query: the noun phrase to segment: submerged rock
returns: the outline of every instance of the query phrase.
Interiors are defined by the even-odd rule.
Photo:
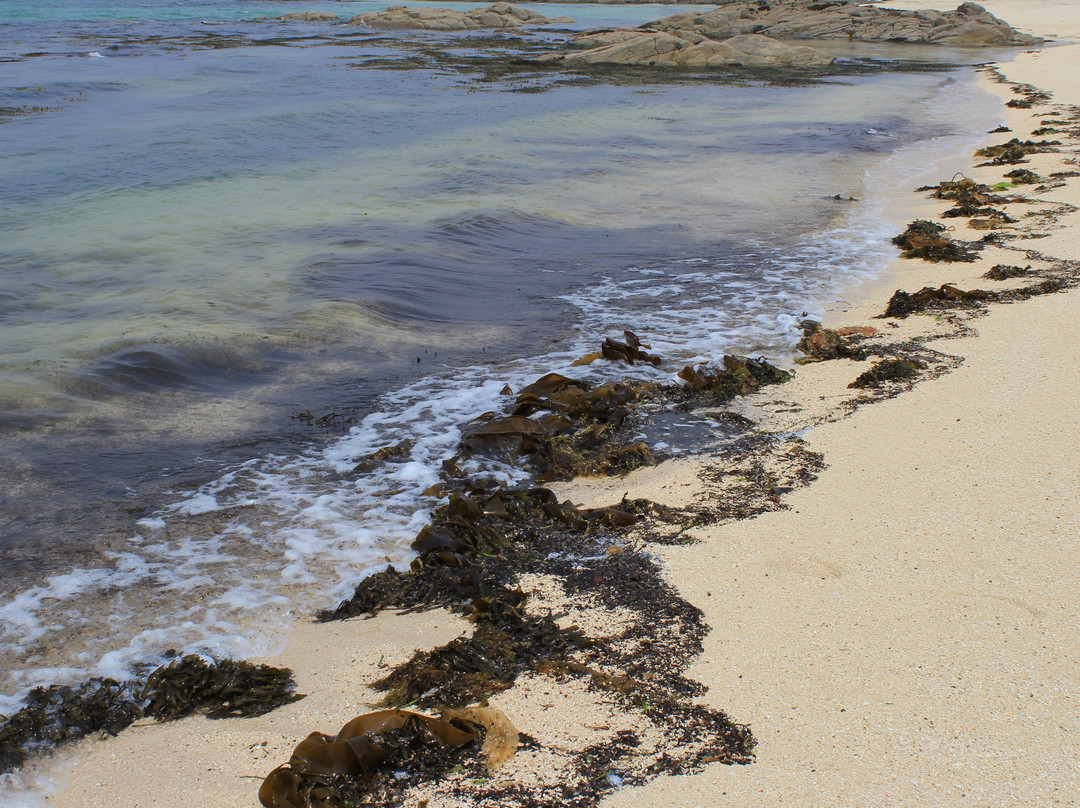
[[[691,67],[741,66],[746,67],[824,67],[836,61],[832,56],[810,47],[788,45],[761,35],[751,34],[732,37],[720,43],[699,35],[656,31],[612,31],[580,38],[574,44],[604,43],[586,50],[542,55],[539,60],[573,63],[599,63],[631,65]]]
[[[423,8],[395,5],[380,12],[361,14],[354,17],[348,22],[385,30],[404,30],[411,29],[448,31],[457,30],[517,28],[528,25],[542,25],[554,22],[567,22],[567,18],[550,19],[537,12],[504,2],[498,2],[488,7],[472,9],[464,12],[438,7]]]
[[[706,13],[690,11],[673,15],[649,24],[648,28],[681,35],[689,30],[715,40],[751,33],[784,39],[833,39],[980,46],[1027,46],[1041,44],[1040,38],[1019,32],[975,3],[963,3],[953,11],[924,10],[920,11],[890,9],[841,0],[810,2],[806,0],[785,0],[765,4],[755,0],[738,0]]]
[[[308,12],[300,12],[283,15],[277,18],[278,20],[287,21],[331,22],[336,22],[341,19],[336,15],[331,13],[310,11]]]

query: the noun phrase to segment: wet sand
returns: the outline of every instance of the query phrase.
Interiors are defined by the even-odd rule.
[[[1074,291],[992,308],[969,324],[978,334],[931,344],[964,361],[952,372],[840,419],[837,405],[853,396],[845,385],[869,364],[839,360],[801,368],[794,381],[740,405],[770,430],[821,419],[804,437],[829,465],[812,485],[785,495],[786,508],[748,520],[691,529],[697,544],[658,548],[671,582],[704,613],[712,631],[691,676],[709,686],[705,701],[751,727],[758,741],[755,764],[707,767],[703,772],[616,791],[604,806],[1080,805],[1080,668],[1080,570],[1076,545],[1080,534],[1080,392],[1073,372],[1080,355],[1080,323]],[[292,667],[307,698],[261,718],[215,722],[200,718],[130,729],[115,739],[84,742],[72,754],[67,789],[49,798],[49,805],[253,806],[260,778],[286,759],[293,745],[313,730],[333,731],[377,698],[365,685],[379,669],[459,635],[468,624],[442,612],[299,626],[287,651],[269,662]],[[874,324],[892,290],[953,282],[962,288],[1008,288],[978,277],[995,263],[1029,263],[1015,252],[990,247],[974,265],[896,261],[888,284],[861,290],[861,300],[828,313],[826,326]],[[1000,68],[1007,78],[1053,91],[1056,104],[1080,104],[1080,45],[1023,54]],[[987,1],[985,7],[1020,28],[1042,34],[1080,36],[1080,8],[1069,2]],[[699,495],[703,462],[679,461],[631,475],[617,491],[676,503]],[[1061,258],[1080,259],[1080,221],[1074,212],[1040,226],[1050,236],[1021,244]],[[942,212],[948,203],[896,198],[897,223]],[[1022,140],[1039,124],[1041,108],[1007,111],[1008,124]],[[890,338],[948,329],[932,316],[899,321]],[[613,489],[583,481],[562,488],[575,501],[610,500]],[[1040,173],[1061,170],[1073,153],[1033,155],[1028,167]],[[1040,195],[1041,200],[1080,203],[1080,181]],[[542,721],[584,723],[572,706],[556,705]],[[519,727],[541,720],[511,696]],[[1005,168],[973,169],[968,176],[997,183]],[[985,79],[987,89],[1012,99],[1010,87]]]

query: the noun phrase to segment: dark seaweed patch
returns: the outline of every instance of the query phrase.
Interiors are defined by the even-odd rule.
[[[143,680],[120,683],[111,679],[94,678],[76,686],[55,686],[36,688],[29,694],[22,708],[0,725],[0,770],[9,771],[22,765],[33,754],[100,732],[116,734],[139,718],[150,717],[162,720],[172,720],[199,712],[214,718],[259,715],[303,697],[294,692],[295,684],[290,670],[230,660],[206,661],[194,654],[158,667]]]
[[[1060,141],[1020,141],[1016,137],[1005,143],[979,149],[974,153],[978,157],[985,157],[992,158],[978,166],[991,166],[1022,163],[1028,155],[1036,153],[1055,151],[1053,147],[1062,145]]]
[[[906,359],[901,358],[884,360],[876,363],[868,370],[858,376],[856,380],[849,384],[848,388],[876,388],[881,386],[882,382],[904,380],[913,378],[928,368],[928,364],[922,360]]]
[[[881,318],[905,318],[910,315],[930,310],[942,310],[952,308],[969,308],[994,297],[994,293],[978,290],[963,291],[950,284],[945,284],[938,288],[926,287],[915,293],[908,293],[901,290],[896,290]]]
[[[858,347],[853,340],[858,340],[859,334],[847,338],[836,331],[824,329],[821,323],[807,320],[802,323],[803,337],[796,347],[806,355],[795,360],[801,364],[840,358],[865,359],[866,351]]]
[[[1015,266],[1011,265],[997,264],[983,275],[984,278],[994,280],[1001,281],[1017,277],[1021,277],[1027,275],[1031,272],[1031,266],[1023,267]]]
[[[978,245],[958,243],[945,236],[946,228],[942,225],[924,220],[914,220],[903,233],[893,238],[891,242],[902,249],[901,256],[905,258],[919,258],[931,262],[974,262],[977,258]]]
[[[1019,185],[1026,184],[1035,184],[1043,182],[1043,178],[1034,172],[1026,169],[1015,169],[1003,175],[1007,178],[1011,180],[1013,184]]]

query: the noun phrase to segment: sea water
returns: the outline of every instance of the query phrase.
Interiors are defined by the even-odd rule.
[[[894,254],[881,199],[944,156],[960,155],[997,120],[998,102],[973,90],[973,70],[871,73],[802,86],[741,83],[556,84],[539,93],[512,80],[487,82],[454,70],[364,68],[366,56],[407,57],[421,47],[469,44],[468,34],[382,34],[315,23],[252,21],[293,11],[328,10],[344,18],[385,5],[369,2],[9,0],[0,7],[0,518],[0,714],[13,711],[28,687],[96,675],[122,676],[171,650],[245,657],[279,648],[292,621],[337,603],[364,575],[388,563],[407,565],[410,542],[439,501],[424,496],[470,418],[505,405],[504,385],[516,389],[550,370],[596,379],[625,369],[569,364],[629,327],[666,361],[636,375],[668,381],[681,366],[735,352],[790,363],[801,317],[819,315],[855,283],[880,273]],[[537,5],[544,14],[575,17],[573,29],[639,24],[682,7]],[[364,455],[405,441],[408,456],[368,474],[351,472]],[[485,472],[510,482],[522,472],[493,465]],[[971,54],[939,52],[936,58],[975,61]]]

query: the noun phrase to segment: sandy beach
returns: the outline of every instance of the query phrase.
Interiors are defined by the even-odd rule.
[[[925,343],[957,366],[900,394],[850,409],[847,384],[870,365],[843,359],[800,367],[794,381],[740,401],[738,408],[767,431],[804,430],[806,446],[827,464],[813,483],[784,495],[784,507],[749,519],[688,528],[695,543],[654,548],[672,585],[703,612],[710,628],[704,652],[687,674],[709,688],[701,700],[751,728],[758,743],[750,766],[709,765],[697,774],[660,777],[645,786],[618,789],[601,803],[612,808],[639,806],[1063,806],[1080,805],[1080,555],[1080,392],[1073,369],[1080,359],[1080,328],[1075,291],[990,307],[984,316],[963,320],[964,336]],[[332,732],[380,698],[367,686],[383,669],[468,631],[467,622],[442,610],[321,624],[299,623],[286,652],[265,662],[293,668],[305,699],[260,718],[222,721],[194,718],[162,725],[142,722],[113,739],[84,741],[64,754],[66,787],[47,798],[52,806],[254,806],[259,783],[312,730]],[[963,289],[1008,289],[1021,284],[981,278],[994,264],[1041,264],[1012,246],[1065,260],[1080,261],[1080,216],[1059,206],[1056,216],[1024,218],[1018,226],[1046,236],[988,247],[974,264],[937,264],[897,259],[885,280],[859,291],[860,298],[827,313],[826,327],[874,325],[894,341],[951,330],[949,318],[913,316],[889,326],[878,318],[892,292],[951,282]],[[1047,111],[1080,104],[1080,44],[1055,44],[996,66],[1005,79],[1053,93],[1050,103],[1003,111],[1012,135],[988,135],[987,143],[1029,138]],[[499,696],[500,705],[523,731],[573,749],[585,745],[591,725],[616,720],[571,687],[554,697],[536,680]],[[698,460],[669,462],[616,481],[577,481],[558,490],[580,504],[608,504],[625,493],[677,506],[710,494],[701,483],[709,455]],[[1049,38],[1080,38],[1080,6],[1070,0],[985,0],[985,8],[1020,29]],[[899,230],[910,218],[935,218],[950,204],[910,192],[893,200]],[[1027,167],[1043,175],[1075,167],[1077,144],[1065,138],[1062,152],[1033,154]],[[1080,180],[1038,194],[1042,202],[1080,205]],[[1008,166],[966,169],[979,182],[998,183]],[[1005,99],[1016,98],[1011,86],[984,75],[982,86]],[[980,237],[955,218],[947,221],[964,239]],[[917,1],[889,5],[932,9],[943,4]],[[528,783],[527,761],[515,776]]]

